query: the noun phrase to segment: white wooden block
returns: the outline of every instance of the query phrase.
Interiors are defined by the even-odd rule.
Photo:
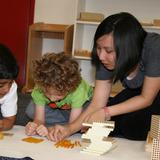
[[[111,121],[112,122],[107,121],[109,122],[101,123],[97,122],[93,122],[93,124],[83,123],[84,126],[88,126],[90,127],[87,132],[82,135],[83,140],[84,139],[88,139],[90,140],[90,144],[85,148],[80,152],[82,153],[86,153],[96,155],[101,155],[107,152],[112,149],[112,148],[116,146],[115,144],[116,144],[114,140],[113,139],[109,139],[108,136],[111,131],[113,131],[114,127],[114,123]]]

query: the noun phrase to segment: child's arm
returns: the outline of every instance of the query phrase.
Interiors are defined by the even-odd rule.
[[[65,126],[68,126],[66,125],[56,125],[54,126],[49,128],[48,131],[48,138],[49,140],[57,142],[58,141],[62,140],[64,137],[60,135],[65,135],[64,131],[65,133],[66,131],[66,136],[67,134],[66,130],[69,128]],[[70,123],[77,119],[81,113],[82,112],[82,108],[78,108],[76,109],[72,109],[70,114],[69,123]]]
[[[70,123],[77,119],[78,116],[79,118],[80,113],[81,115],[82,109],[83,108],[77,108],[75,109],[76,108],[72,109],[70,114],[69,123]]]
[[[39,125],[44,124],[45,124],[45,106],[36,105],[35,110],[35,114],[33,122],[34,122]]]
[[[9,117],[4,117],[4,118],[0,120],[0,131],[4,130],[8,130],[12,128],[15,122],[16,116],[13,116]]]
[[[28,135],[33,135],[37,134],[37,131],[36,131],[38,127],[39,125],[40,127],[40,125],[45,123],[45,106],[40,106],[36,105],[35,108],[35,115],[33,121],[34,122],[30,122],[26,125],[25,129],[25,133]]]

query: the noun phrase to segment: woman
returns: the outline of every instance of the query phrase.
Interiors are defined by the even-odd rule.
[[[115,121],[115,129],[112,135],[115,136],[122,136],[129,139],[138,140],[145,140],[150,127],[151,117],[152,114],[160,114],[160,39],[160,35],[153,33],[147,33],[135,17],[129,13],[124,12],[116,14],[107,17],[98,27],[94,37],[94,43],[92,53],[92,59],[97,68],[96,73],[96,80],[93,98],[89,106],[83,114],[75,121],[67,126],[55,126],[53,130],[51,130],[48,136],[50,140],[58,141],[72,134],[80,129],[83,121],[91,122],[94,121],[103,121],[111,118],[111,120]],[[113,85],[116,81],[120,80],[125,88],[124,90],[115,97],[109,100],[110,93]]]

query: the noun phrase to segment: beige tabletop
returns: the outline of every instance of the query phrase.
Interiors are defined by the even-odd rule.
[[[22,139],[27,137],[24,132],[24,127],[22,126],[13,126],[15,127],[11,130],[7,132],[9,133],[13,133],[13,136],[5,136],[3,140],[0,140],[0,156],[4,156],[21,158],[27,156],[32,158],[36,160],[67,160],[150,160],[150,154],[146,152],[145,151],[145,141],[131,141],[126,139],[120,138],[116,138],[117,142],[117,147],[105,154],[101,156],[97,156],[85,154],[80,152],[84,146],[83,142],[81,142],[81,136],[80,134],[76,134],[69,138],[67,138],[73,141],[80,141],[82,146],[75,147],[71,149],[69,148],[61,148],[63,147],[56,148],[54,144],[54,142],[48,141],[45,137],[43,142],[37,144],[33,143],[29,143],[22,141]]]

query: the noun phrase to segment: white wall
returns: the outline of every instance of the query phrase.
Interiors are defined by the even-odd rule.
[[[55,23],[53,24],[72,24],[74,23],[75,7],[75,0],[35,0],[35,11],[34,22]],[[43,46],[43,53],[50,52],[58,52],[62,51],[63,47],[63,40],[56,40],[44,39]]]
[[[75,17],[76,13],[76,0],[36,0],[35,7],[35,11],[34,22],[54,23],[57,24],[74,24]],[[62,51],[63,47],[63,40],[56,40],[44,39],[43,42],[43,49],[42,51],[44,55],[47,52],[58,52]],[[81,73],[84,78],[85,79],[91,83],[95,82],[94,81],[94,72],[92,67],[91,66],[90,61],[85,61],[87,60],[83,61],[79,61],[81,69],[82,69]]]
[[[36,0],[35,7],[35,13],[34,22],[54,23],[61,24],[74,24],[74,21],[76,13],[76,0]],[[107,0],[97,0],[96,3],[92,3],[93,6],[86,6],[87,8],[89,7],[93,7],[97,2],[99,3],[102,1],[106,1],[107,5],[102,7],[108,14],[108,15],[111,14],[122,11],[127,11],[133,14],[140,20],[147,22],[151,22],[152,20],[157,18],[160,19],[160,0]],[[63,47],[63,40],[55,40],[45,39],[43,45],[43,53],[50,52],[58,52],[62,51]],[[94,78],[93,70],[90,64],[90,61],[85,60],[81,61],[80,60],[80,64],[82,69],[82,76],[87,80],[93,84]],[[97,7],[99,6],[101,5],[97,5]]]
[[[37,22],[53,23],[66,24],[72,24],[74,23],[75,9],[75,5],[76,1],[74,0],[36,0],[35,5],[35,17],[34,21]]]

